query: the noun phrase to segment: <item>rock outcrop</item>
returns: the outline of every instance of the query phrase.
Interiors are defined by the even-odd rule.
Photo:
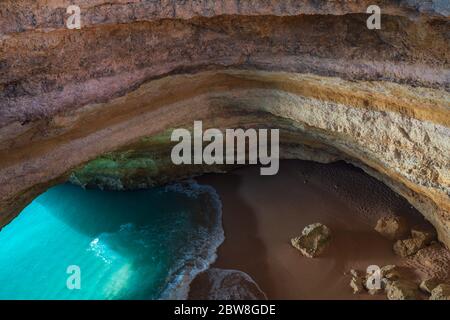
[[[386,216],[379,219],[375,227],[376,231],[385,237],[390,240],[398,240],[403,238],[409,232],[407,221],[403,217],[395,216]]]
[[[390,281],[398,280],[406,277],[404,273],[405,272],[401,270],[401,268],[395,265],[387,265],[385,266],[384,266],[380,269],[381,277],[386,279]]]
[[[68,30],[64,24],[69,1],[5,0],[0,6],[0,226],[8,223],[37,195],[53,184],[69,179],[81,185],[120,189],[139,188],[203,172],[229,170],[229,167],[174,166],[168,157],[171,144],[168,138],[171,128],[191,126],[194,120],[204,120],[204,127],[227,128],[271,127],[280,129],[281,157],[329,162],[341,159],[360,167],[385,183],[415,206],[436,228],[439,240],[450,247],[450,74],[449,9],[446,1],[287,1],[141,1],[78,1],[82,15],[82,30]],[[366,26],[366,7],[376,3],[382,8],[382,29],[369,31]]]
[[[432,290],[437,287],[440,283],[439,279],[433,278],[429,278],[431,279],[426,279],[421,282],[419,287],[420,287],[421,290],[426,293],[431,294]]]
[[[435,233],[433,230],[429,230],[418,228],[412,228],[411,231],[411,238],[404,239],[402,240],[398,240],[394,243],[393,248],[394,252],[401,257],[405,257],[410,256],[416,254],[420,250],[431,244],[435,238]]]
[[[389,300],[417,300],[419,295],[418,286],[413,282],[405,280],[397,280],[390,284],[387,291],[387,296]]]
[[[450,285],[448,284],[440,284],[434,288],[431,292],[430,300],[450,300]]]
[[[388,299],[393,300],[412,300],[419,299],[420,295],[417,284],[414,281],[415,275],[412,269],[394,265],[386,265],[378,269],[367,270],[366,274],[354,269],[350,270],[351,279],[350,284],[354,294],[367,292],[371,295],[386,294]],[[433,284],[430,281],[425,284],[427,288]],[[421,282],[421,287],[425,283]]]

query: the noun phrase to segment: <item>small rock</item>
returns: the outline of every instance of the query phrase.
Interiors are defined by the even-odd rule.
[[[417,228],[417,227],[411,229],[411,234],[413,239],[417,239],[421,241],[426,245],[429,245],[432,241],[436,240],[436,232],[433,230],[426,230],[422,228]]]
[[[381,277],[390,280],[397,280],[401,278],[402,278],[401,272],[400,272],[399,268],[395,265],[388,265],[384,266],[380,269]]]
[[[420,289],[426,293],[431,294],[432,290],[439,285],[440,281],[438,279],[434,278],[430,278],[430,279],[423,280],[420,284]]]
[[[391,283],[387,291],[387,296],[389,300],[414,300],[418,299],[418,295],[419,293],[416,284],[410,281],[404,280],[398,280]]]
[[[450,285],[448,284],[440,284],[434,288],[431,292],[430,300],[450,300]]]
[[[299,250],[302,254],[308,257],[313,258],[318,256],[323,253],[323,252],[329,244],[331,239],[331,233],[328,227],[320,223],[315,223],[305,227],[302,232],[301,236],[297,237],[291,239],[292,246]]]
[[[354,295],[355,294],[360,293],[364,291],[363,280],[363,278],[359,277],[352,277],[351,281],[350,282],[350,286],[353,290]]]
[[[397,240],[403,238],[408,232],[408,225],[406,221],[403,217],[395,216],[386,216],[379,219],[375,227],[376,231],[386,238],[390,240]]]
[[[402,257],[405,257],[410,256],[418,252],[418,251],[426,246],[424,242],[424,241],[421,240],[416,238],[412,238],[410,239],[400,240],[396,241],[393,247],[394,252],[398,255]]]

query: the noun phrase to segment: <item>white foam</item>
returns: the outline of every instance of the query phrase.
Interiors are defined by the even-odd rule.
[[[101,236],[94,239],[90,242],[88,251],[91,251],[106,264],[111,264],[115,257],[115,255],[109,250],[108,246],[103,243],[100,239]]]
[[[207,270],[217,257],[216,253],[217,249],[224,241],[224,232],[222,226],[222,205],[219,197],[216,191],[213,187],[206,185],[199,185],[195,180],[188,180],[167,186],[160,192],[171,192],[178,193],[199,201],[201,200],[202,213],[209,218],[209,223],[197,226],[192,238],[189,242],[187,248],[182,249],[182,256],[178,257],[175,265],[171,266],[165,281],[167,284],[159,298],[160,299],[180,300],[187,299],[191,282],[199,273]],[[148,247],[148,244],[142,239],[151,236],[147,228],[138,228],[132,223],[121,224],[118,231],[112,233],[104,232],[91,241],[87,250],[92,252],[106,264],[111,264],[119,258],[118,253],[113,250],[108,244],[108,240],[118,236],[129,241],[134,241],[144,248]],[[141,232],[144,233],[144,237],[139,236]],[[132,270],[128,270],[128,278],[131,271]],[[111,290],[117,293],[116,290]]]
[[[213,187],[206,185],[200,185],[194,180],[189,180],[185,182],[170,185],[165,188],[165,192],[178,192],[196,199],[203,194],[207,194],[210,202],[208,209],[211,208],[213,212],[208,212],[205,214],[211,214],[215,221],[208,229],[203,226],[201,232],[202,236],[191,244],[194,251],[186,253],[185,259],[180,259],[179,263],[170,270],[168,278],[168,284],[159,299],[180,300],[187,299],[189,292],[191,282],[198,274],[208,269],[211,264],[216,260],[218,247],[222,244],[225,238],[222,223],[222,204],[219,196]]]

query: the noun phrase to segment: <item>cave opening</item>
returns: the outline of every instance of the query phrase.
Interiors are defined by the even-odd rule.
[[[223,299],[450,299],[450,83],[449,0],[380,1],[376,6],[365,1],[243,1],[235,0],[87,1],[67,7],[67,1],[27,0],[3,0],[0,9],[0,299],[156,299],[160,298]],[[228,129],[248,132],[249,146],[257,130],[275,132],[276,148],[259,159],[249,153],[250,167],[243,161],[225,161],[221,133]],[[198,151],[191,160],[173,159],[171,134],[182,127],[188,136],[198,120],[210,129],[207,141],[193,142]],[[373,273],[377,273],[379,287],[373,288],[365,282]],[[191,144],[181,151],[191,155]],[[277,174],[262,177],[263,170]],[[203,142],[211,142],[202,152]]]

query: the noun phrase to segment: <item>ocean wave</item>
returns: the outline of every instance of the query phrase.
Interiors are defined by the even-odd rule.
[[[209,228],[203,227],[199,230],[201,236],[192,243],[190,250],[186,251],[183,259],[179,260],[179,263],[171,269],[168,278],[168,284],[161,295],[159,299],[180,300],[187,299],[191,283],[198,274],[208,269],[211,264],[214,263],[217,257],[217,249],[223,242],[225,238],[222,223],[222,204],[219,196],[214,188],[208,185],[200,185],[194,180],[188,180],[181,183],[176,183],[165,187],[165,192],[174,192],[181,193],[195,199],[203,195],[207,196],[206,198],[208,210],[203,213],[209,215],[212,220]]]

